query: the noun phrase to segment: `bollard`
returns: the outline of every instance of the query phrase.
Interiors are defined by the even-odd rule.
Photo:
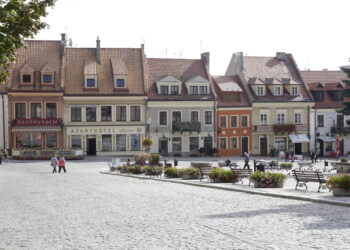
[[[174,165],[175,167],[178,166],[178,160],[174,159]]]

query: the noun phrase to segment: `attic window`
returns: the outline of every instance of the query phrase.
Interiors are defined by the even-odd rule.
[[[43,76],[43,83],[52,83],[52,75],[46,74],[44,75]]]
[[[292,87],[292,96],[297,96],[299,93],[298,87]]]
[[[119,88],[124,88],[125,86],[125,79],[117,79],[116,82],[116,87]]]
[[[29,74],[23,74],[22,77],[22,82],[25,83],[31,83],[31,75]]]
[[[257,95],[259,96],[263,96],[265,91],[264,92],[264,87],[262,86],[258,86],[257,89]]]
[[[274,95],[277,96],[281,96],[282,94],[281,87],[280,86],[276,86],[274,89]]]
[[[87,78],[86,81],[86,87],[96,87],[96,80],[93,78]]]

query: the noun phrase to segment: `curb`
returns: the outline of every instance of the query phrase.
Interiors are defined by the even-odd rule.
[[[252,194],[257,195],[261,195],[271,197],[287,199],[298,200],[317,203],[322,204],[335,205],[339,206],[350,207],[350,203],[341,201],[334,201],[314,198],[302,197],[290,195],[267,193],[259,191],[239,189],[240,188],[231,187],[209,186],[205,184],[196,183],[192,183],[184,181],[173,180],[169,179],[152,178],[145,176],[140,176],[116,173],[110,174],[112,173],[106,172],[100,172],[98,173],[103,174],[133,178],[137,179],[150,180],[158,181],[163,182],[167,182],[186,185],[200,187],[208,188],[227,191],[231,191]]]

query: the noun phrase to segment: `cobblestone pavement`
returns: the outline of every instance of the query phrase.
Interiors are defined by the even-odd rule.
[[[176,249],[350,249],[350,208],[292,200],[196,187],[184,185],[98,174],[102,170],[106,170],[106,163],[81,161],[68,163],[66,174],[52,174],[48,162],[31,162],[11,163],[6,166],[0,165],[0,249]]]

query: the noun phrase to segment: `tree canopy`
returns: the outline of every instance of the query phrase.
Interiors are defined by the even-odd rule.
[[[31,38],[41,30],[49,26],[41,20],[42,17],[46,17],[48,13],[47,10],[49,7],[53,7],[56,0],[0,0],[0,83],[4,82],[8,74],[9,66],[16,60],[16,53],[18,49],[24,46],[24,39]]]
[[[343,81],[346,85],[346,87],[343,93],[343,96],[346,97],[350,97],[350,66],[345,66],[340,69],[345,73],[347,74],[348,79]],[[350,102],[344,102],[344,107],[340,112],[345,115],[350,115]]]

